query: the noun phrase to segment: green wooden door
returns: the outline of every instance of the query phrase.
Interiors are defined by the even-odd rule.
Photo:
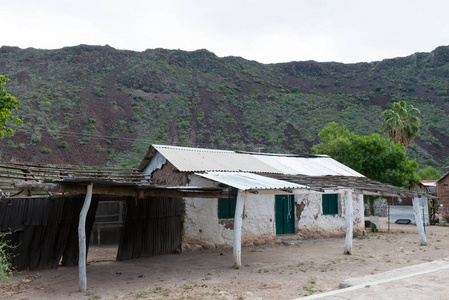
[[[294,199],[294,195],[275,195],[275,210],[276,234],[288,234],[295,233],[295,218]]]

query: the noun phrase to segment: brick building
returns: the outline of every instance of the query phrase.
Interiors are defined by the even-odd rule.
[[[441,215],[449,214],[449,173],[447,173],[441,177],[437,182],[437,195],[439,199],[440,209],[439,207]]]

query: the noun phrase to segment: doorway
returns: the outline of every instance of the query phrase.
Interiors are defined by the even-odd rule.
[[[295,234],[295,220],[294,195],[275,195],[275,211],[276,233],[277,235],[284,234]]]

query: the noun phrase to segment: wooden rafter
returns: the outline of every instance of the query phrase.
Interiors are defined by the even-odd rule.
[[[424,193],[398,187],[378,182],[365,177],[343,176],[315,176],[293,175],[264,174],[264,176],[308,186],[310,189],[322,192],[329,190],[339,190],[350,189],[363,194],[380,196],[403,197],[408,197],[412,198],[418,195],[422,195],[429,198],[435,198],[434,196]]]
[[[13,184],[19,181],[38,182],[44,182],[56,180],[75,179],[82,178],[83,181],[96,181],[101,180],[113,183],[130,183],[134,184],[143,183],[150,183],[149,176],[135,169],[107,168],[89,168],[70,166],[52,166],[14,163],[0,163],[0,188],[4,190],[14,190]]]

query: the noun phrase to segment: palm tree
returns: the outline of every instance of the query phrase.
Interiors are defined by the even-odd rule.
[[[395,144],[400,142],[405,146],[403,147],[408,147],[413,139],[419,134],[419,129],[421,122],[418,116],[420,114],[420,110],[416,108],[412,105],[408,105],[405,101],[394,102],[392,109],[387,110],[382,113],[384,119],[382,125],[381,130],[388,135],[388,136]]]

